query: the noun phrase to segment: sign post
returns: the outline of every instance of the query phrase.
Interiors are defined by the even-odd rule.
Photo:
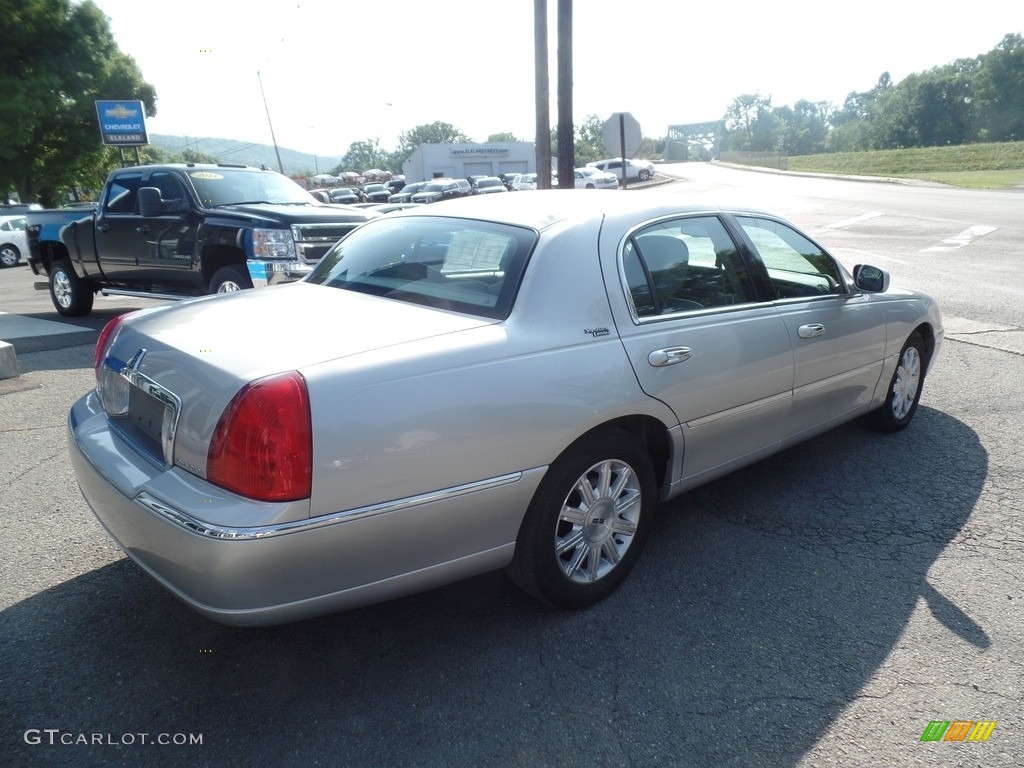
[[[639,123],[630,113],[622,112],[617,112],[606,120],[602,128],[602,132],[605,148],[610,154],[619,156],[622,162],[621,175],[622,186],[626,188],[627,184],[626,160],[639,150],[642,140],[642,135]]]

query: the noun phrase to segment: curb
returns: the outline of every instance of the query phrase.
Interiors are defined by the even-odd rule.
[[[20,376],[17,362],[15,349],[13,345],[4,341],[0,341],[0,380],[16,378]]]

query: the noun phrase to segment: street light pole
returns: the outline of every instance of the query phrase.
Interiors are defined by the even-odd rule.
[[[271,136],[277,159],[280,172],[283,176],[284,172],[283,165],[273,128],[271,119],[262,83],[261,73],[257,69],[257,74],[260,86],[261,94],[268,120]]]

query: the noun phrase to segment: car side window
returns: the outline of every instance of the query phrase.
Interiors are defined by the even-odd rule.
[[[146,185],[160,189],[161,199],[166,203],[176,202],[179,203],[186,198],[185,191],[179,179],[173,174],[163,171],[157,171],[150,175]]]
[[[136,205],[137,199],[137,192],[142,178],[142,174],[124,174],[112,179],[108,187],[104,208],[105,213],[122,214],[134,214],[138,211]]]
[[[629,295],[637,317],[644,318],[739,304],[755,301],[755,295],[749,273],[732,239],[719,219],[713,216],[702,216],[660,222],[635,233],[627,240],[623,249],[622,262]]]
[[[749,216],[737,216],[737,220],[753,244],[766,268],[778,299],[810,297],[842,293],[844,289],[840,271],[833,258],[796,230],[776,220]]]

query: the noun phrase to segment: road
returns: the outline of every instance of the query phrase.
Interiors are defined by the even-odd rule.
[[[894,283],[927,289],[943,303],[949,334],[912,427],[883,438],[853,423],[664,504],[644,556],[623,588],[599,605],[582,612],[549,611],[520,594],[500,572],[377,606],[283,627],[244,630],[211,623],[181,605],[116,551],[77,492],[67,456],[64,418],[70,403],[93,385],[90,345],[18,353],[26,374],[0,396],[0,765],[37,766],[491,766],[526,767],[619,766],[1006,766],[1024,766],[1024,463],[1019,448],[1024,422],[1024,289],[1016,274],[1024,244],[1023,195],[783,176],[695,164],[667,168],[684,180],[648,193],[748,203],[785,214],[849,264],[865,260],[892,270]],[[921,742],[923,731],[934,721],[997,721],[984,743]],[[27,298],[10,270],[0,273],[0,311],[16,305],[48,321],[42,293]]]

